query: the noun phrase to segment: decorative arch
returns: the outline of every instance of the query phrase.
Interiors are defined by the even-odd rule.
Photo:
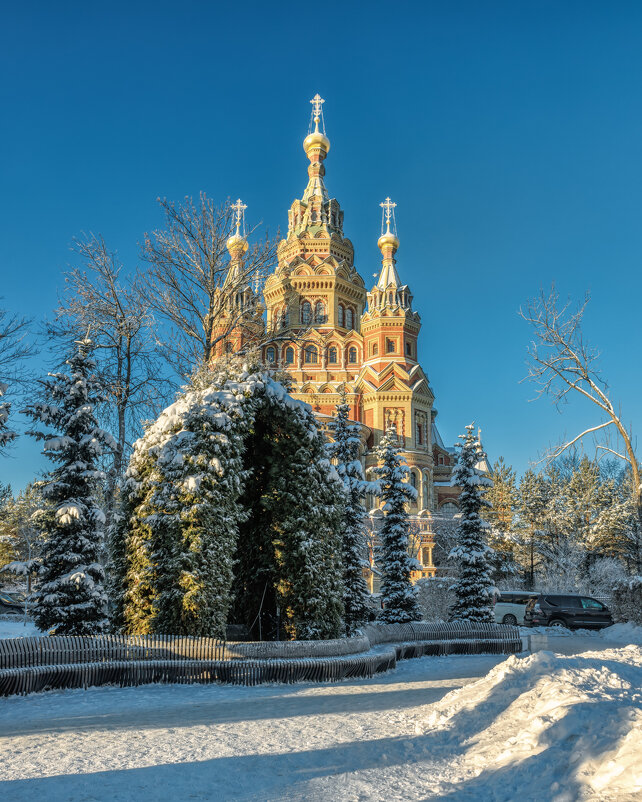
[[[117,537],[120,559],[115,578],[122,590],[115,612],[118,626],[129,634],[171,632],[180,635],[224,637],[227,623],[246,625],[253,637],[313,639],[337,638],[342,633],[340,588],[335,569],[326,555],[341,551],[332,499],[343,490],[341,481],[327,459],[325,438],[319,431],[311,411],[305,405],[293,404],[281,385],[262,372],[249,376],[240,372],[233,380],[200,390],[190,390],[160,415],[160,428],[152,426],[138,442],[131,457],[125,502],[131,514]],[[174,499],[187,513],[179,516],[165,505],[158,483],[171,486]],[[312,581],[329,590],[311,599],[309,589]],[[319,511],[313,516],[301,517],[300,511],[312,504]],[[279,634],[273,614],[277,605],[282,609]],[[149,554],[167,569],[154,571]],[[261,575],[257,578],[256,555],[261,550]],[[160,449],[149,448],[152,440]]]

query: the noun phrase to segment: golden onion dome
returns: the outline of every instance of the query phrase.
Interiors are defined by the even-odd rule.
[[[227,239],[226,246],[231,255],[239,253],[245,253],[248,249],[249,245],[246,239],[239,234],[238,231]]]
[[[396,235],[389,230],[388,230],[383,234],[381,235],[378,241],[378,246],[380,250],[387,246],[391,246],[395,250],[397,250],[399,246],[399,240]]]
[[[319,148],[327,154],[330,148],[330,141],[323,133],[319,131],[317,125],[317,130],[309,134],[305,139],[303,143],[303,147],[307,156],[310,151],[316,148]]]

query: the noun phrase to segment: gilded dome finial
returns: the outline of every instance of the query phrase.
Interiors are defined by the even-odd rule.
[[[390,197],[387,197],[384,202],[380,203],[382,210],[382,216],[381,235],[378,241],[378,246],[386,258],[392,256],[399,246],[399,240],[396,234],[396,221],[394,211],[397,204],[391,201]],[[389,253],[385,253],[384,248],[392,251]],[[392,222],[393,232],[390,228]],[[384,224],[387,229],[384,231]]]
[[[312,107],[310,130],[314,122],[314,131],[311,131],[305,139],[303,145],[306,154],[311,161],[315,154],[322,160],[328,152],[330,148],[330,142],[325,133],[325,127],[323,113],[323,105],[326,101],[317,93],[311,101]],[[319,123],[323,128],[319,131]]]
[[[234,215],[234,223],[236,230],[234,234],[228,238],[226,245],[231,257],[239,257],[242,253],[246,252],[249,246],[245,237],[244,214],[247,205],[242,203],[240,197],[235,204],[231,204],[230,208]],[[241,228],[243,228],[243,232],[241,235]]]

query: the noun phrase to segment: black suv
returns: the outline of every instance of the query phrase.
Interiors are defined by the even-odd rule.
[[[571,629],[584,628],[602,628],[612,625],[613,621],[610,611],[602,602],[586,596],[565,594],[540,594],[528,602],[524,615],[524,625],[529,626],[542,626],[567,627]]]

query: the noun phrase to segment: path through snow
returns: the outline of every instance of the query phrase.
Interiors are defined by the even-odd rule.
[[[0,702],[0,796],[5,802],[107,800],[122,802],[171,799],[248,800],[421,800],[430,799],[570,802],[581,799],[630,801],[642,796],[642,708],[639,689],[642,682],[642,648],[633,646],[570,657],[543,652],[528,657],[458,656],[403,661],[388,675],[330,685],[263,686],[256,688],[221,686],[156,686],[65,691],[6,699]]]

